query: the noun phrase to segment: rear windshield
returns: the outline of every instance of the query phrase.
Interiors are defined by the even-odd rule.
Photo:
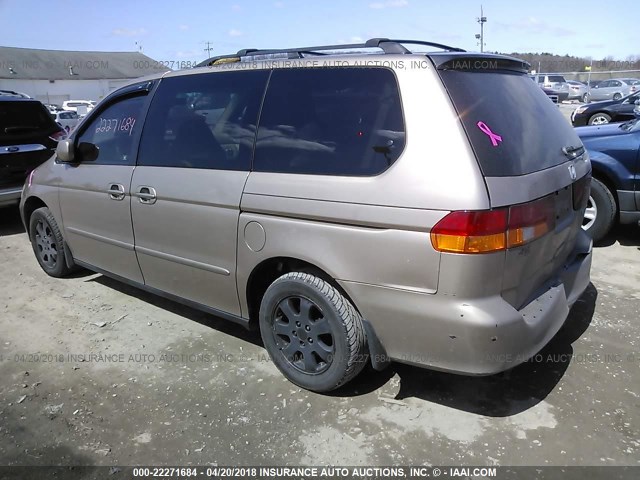
[[[35,135],[48,135],[58,129],[48,112],[41,103],[34,101],[2,101],[0,104],[0,138],[4,140],[8,138],[22,138]]]
[[[557,83],[561,83],[565,82],[565,80],[563,76],[553,75],[549,75],[548,78],[549,82]]]
[[[562,152],[562,147],[582,145],[570,125],[543,91],[524,74],[506,72],[445,70],[440,73],[471,143],[484,175],[493,177],[524,175],[552,167],[568,161]]]

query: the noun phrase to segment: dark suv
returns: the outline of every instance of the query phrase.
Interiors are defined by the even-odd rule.
[[[5,91],[0,91],[0,207],[19,203],[23,185],[30,172],[53,155],[58,140],[64,137],[65,131],[55,123],[42,103],[18,93]]]

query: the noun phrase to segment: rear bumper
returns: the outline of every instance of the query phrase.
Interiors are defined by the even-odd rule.
[[[433,295],[344,281],[340,283],[354,300],[363,315],[371,325],[386,354],[393,360],[439,370],[468,375],[489,375],[510,369],[536,355],[553,337],[563,325],[572,306],[589,285],[591,261],[591,241],[586,234],[581,234],[574,250],[568,261],[556,274],[549,289],[518,311],[498,295],[481,298],[467,299],[437,294]]]
[[[20,201],[21,196],[22,192],[22,186],[14,187],[0,188],[0,207],[12,205],[17,205]]]

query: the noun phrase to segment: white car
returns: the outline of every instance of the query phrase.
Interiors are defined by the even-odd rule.
[[[97,102],[86,100],[69,100],[63,102],[62,106],[63,110],[76,112],[78,115],[83,116],[94,108]]]
[[[57,124],[64,128],[68,133],[76,127],[80,120],[78,113],[74,111],[66,111],[61,111],[52,112],[52,115]]]

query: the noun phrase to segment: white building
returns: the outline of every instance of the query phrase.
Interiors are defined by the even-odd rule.
[[[99,100],[115,89],[136,78],[167,70],[162,64],[138,52],[101,52],[49,50],[6,47],[0,47],[0,90],[9,90],[24,93],[45,103],[61,105],[64,100]]]

